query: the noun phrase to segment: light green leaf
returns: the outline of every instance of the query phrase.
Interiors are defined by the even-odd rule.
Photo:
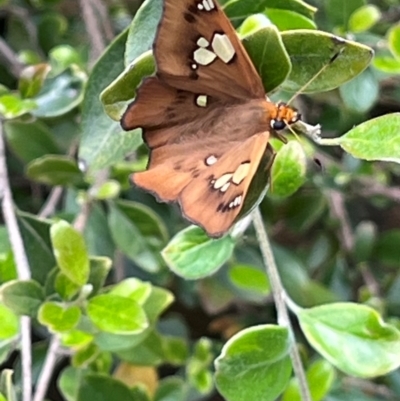
[[[229,235],[217,240],[209,238],[200,227],[190,226],[176,235],[162,251],[162,255],[165,261],[172,271],[182,277],[189,279],[196,279],[208,276],[217,270],[231,257],[235,243]]]
[[[94,297],[89,300],[87,308],[88,315],[95,325],[100,329],[107,332],[117,334],[133,334],[143,332],[148,326],[148,320],[141,306],[136,302],[129,298],[119,296],[111,294],[102,294]]]
[[[389,29],[388,34],[388,42],[389,48],[392,53],[396,58],[400,58],[400,24],[395,25]]]
[[[365,378],[374,377],[384,375],[400,366],[400,332],[393,326],[384,323],[378,313],[373,309],[363,305],[348,303],[334,303],[307,309],[300,310],[297,315],[303,332],[310,343],[319,353],[331,363],[347,374]]]
[[[41,305],[39,310],[38,317],[39,322],[44,325],[48,327],[50,331],[57,332],[64,332],[73,329],[77,324],[81,316],[81,312],[78,306],[71,306],[67,307],[62,305],[55,302],[46,302]]]
[[[358,158],[366,160],[373,160],[390,161],[400,163],[400,113],[392,113],[365,122],[357,126],[339,138],[335,139],[334,143],[340,145],[345,151]]]
[[[19,320],[17,316],[8,308],[4,305],[0,303],[0,323],[1,321],[0,330],[0,341],[1,341],[15,337],[19,331]]]
[[[219,391],[227,401],[255,400],[260,401],[274,401],[283,391],[287,385],[291,374],[291,364],[289,354],[290,342],[287,329],[281,327],[269,325],[261,325],[246,329],[233,336],[224,346],[220,355],[215,361],[215,382]]]
[[[365,5],[359,8],[352,13],[348,22],[350,31],[355,32],[361,32],[365,31],[369,29],[377,23],[381,17],[381,13],[380,9],[376,6],[371,4],[372,5]]]
[[[53,224],[50,231],[54,255],[61,270],[71,281],[80,286],[86,284],[89,276],[89,260],[85,244],[82,236],[65,221],[60,221],[54,224]]]

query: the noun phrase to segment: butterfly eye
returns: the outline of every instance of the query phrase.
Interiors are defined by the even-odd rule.
[[[282,120],[271,120],[270,124],[272,129],[277,130],[277,131],[280,130],[284,129],[286,127],[286,123]]]

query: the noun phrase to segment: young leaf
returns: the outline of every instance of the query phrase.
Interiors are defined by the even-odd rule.
[[[331,363],[349,375],[366,378],[384,375],[400,366],[400,332],[393,326],[384,323],[378,313],[373,309],[363,305],[348,303],[334,303],[307,309],[303,309],[298,312],[298,316],[301,327],[310,344]]]
[[[165,261],[172,271],[182,277],[189,279],[196,279],[210,275],[220,268],[231,256],[235,245],[234,241],[229,235],[217,240],[209,238],[199,227],[191,226],[176,235],[162,251],[162,255]]]
[[[219,391],[227,401],[255,400],[260,401],[274,401],[283,391],[287,385],[291,374],[291,364],[289,356],[290,341],[287,329],[281,327],[269,325],[260,325],[243,330],[231,338],[224,346],[220,355],[215,361],[215,382]]]

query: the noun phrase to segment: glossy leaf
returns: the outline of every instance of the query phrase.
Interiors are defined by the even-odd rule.
[[[322,68],[326,69],[305,88],[301,92],[306,93],[319,92],[331,90],[341,85],[355,77],[365,69],[371,61],[373,54],[373,50],[366,46],[352,41],[346,40],[334,35],[325,32],[309,30],[296,30],[292,31],[287,31],[282,33],[282,39],[290,58],[292,65],[292,70],[287,80],[283,83],[282,89],[294,92],[300,89],[314,77]]]
[[[90,299],[87,308],[88,315],[95,325],[100,329],[109,333],[122,334],[131,334],[140,333],[148,327],[148,322],[145,314],[141,306],[136,302],[129,298],[124,297],[111,294],[104,294],[102,295],[98,295]]]
[[[265,296],[270,292],[270,287],[268,279],[264,272],[254,267],[246,265],[234,265],[229,271],[229,277],[233,284],[239,288],[245,290],[255,292]]]
[[[290,141],[281,148],[277,154],[274,160],[271,171],[271,191],[273,195],[284,197],[289,196],[296,192],[305,181],[306,177],[306,156],[301,144],[296,141]]]
[[[48,127],[41,122],[37,121],[28,123],[19,121],[8,121],[4,123],[4,129],[8,144],[13,151],[23,162],[27,163],[32,161],[47,154],[57,154],[61,152],[56,142],[52,133]],[[25,145],[29,142],[29,146]]]
[[[281,394],[287,385],[291,374],[291,364],[288,353],[289,353],[290,342],[287,330],[281,327],[269,325],[263,325],[246,329],[233,336],[224,346],[220,355],[215,361],[215,381],[218,390],[227,401],[242,401],[248,399],[263,401],[273,401]]]
[[[84,241],[81,235],[65,221],[60,221],[52,225],[51,230],[51,237],[54,254],[58,265],[63,273],[74,283],[81,286],[87,283],[89,275],[89,259]]]
[[[46,302],[40,306],[38,315],[38,319],[40,323],[48,327],[48,329],[54,332],[62,332],[70,330],[74,328],[77,324],[81,316],[81,312],[78,306],[72,306],[66,307],[60,304],[53,302]]]
[[[0,328],[0,341],[15,337],[19,331],[19,322],[18,318],[12,311],[12,310],[0,303],[0,319],[1,323]]]
[[[155,272],[159,270],[161,262],[158,254],[166,240],[166,229],[161,219],[149,208],[136,202],[120,201],[112,205],[109,215],[109,225],[112,237],[119,248],[124,253],[139,266],[145,270]]]
[[[119,122],[111,120],[105,113],[99,97],[104,88],[117,78],[120,73],[124,70],[124,62],[125,44],[127,36],[127,31],[123,31],[114,41],[98,61],[94,67],[88,81],[82,107],[82,137],[79,152],[79,157],[92,170],[96,170],[107,167],[123,159],[126,154],[135,150],[142,142],[140,130],[137,130],[125,133],[120,126]]]
[[[32,317],[36,317],[38,309],[44,300],[44,292],[41,286],[33,280],[24,281],[20,280],[14,280],[1,285],[1,295],[3,303],[15,313],[19,315],[26,315]]]
[[[367,30],[374,26],[378,22],[381,17],[381,12],[377,6],[373,5],[366,5],[359,8],[352,13],[349,20],[349,29],[353,32],[362,32]]]
[[[57,117],[66,114],[82,102],[84,86],[86,82],[86,75],[79,69],[72,67],[62,72],[60,75],[47,79],[44,83],[42,88],[38,95],[34,97],[34,99],[38,107],[31,113],[38,117]]]
[[[312,346],[326,359],[345,373],[355,376],[364,378],[381,376],[397,368],[400,364],[400,332],[393,326],[384,323],[378,313],[373,309],[363,305],[348,303],[336,303],[307,309],[300,310],[297,315],[303,332]]]
[[[234,241],[229,235],[217,240],[209,238],[199,227],[194,226],[190,226],[176,235],[162,251],[162,255],[165,261],[172,271],[178,275],[187,279],[196,279],[210,275],[216,271],[231,257],[234,246]]]
[[[400,24],[395,24],[388,32],[388,42],[389,48],[394,56],[398,58],[400,58]]]
[[[0,95],[0,115],[4,117],[4,119],[11,119],[16,118],[33,111],[37,106],[36,102],[30,99],[21,99],[15,95],[8,94]]]
[[[291,30],[298,29],[316,29],[316,24],[310,19],[296,12],[289,10],[276,9],[272,8],[267,8],[265,12],[266,15],[277,28],[281,31]]]
[[[58,185],[64,186],[71,185],[77,185],[83,183],[83,175],[76,163],[73,159],[67,156],[46,155],[34,160],[27,165],[27,176],[33,180],[46,184],[55,186]]]
[[[393,113],[372,119],[357,126],[335,141],[339,145],[347,152],[355,157],[366,160],[373,160],[390,161],[400,163],[400,113]]]

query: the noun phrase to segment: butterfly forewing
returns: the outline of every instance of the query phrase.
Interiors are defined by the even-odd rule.
[[[261,80],[229,21],[215,0],[165,0],[163,13],[154,47],[154,51],[157,67],[157,75],[168,84],[177,88],[196,93],[210,95],[219,98],[264,98],[265,94]]]

